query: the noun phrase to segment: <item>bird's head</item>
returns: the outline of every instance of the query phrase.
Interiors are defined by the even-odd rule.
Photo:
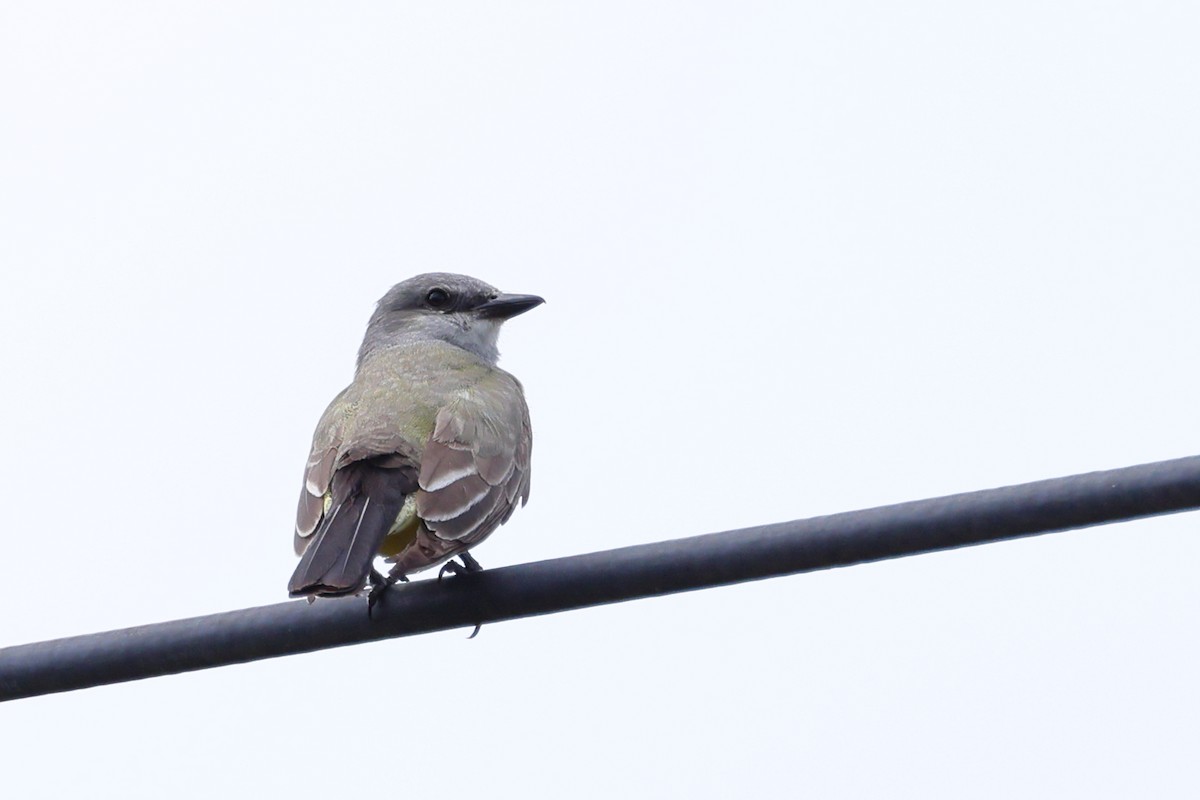
[[[380,300],[370,320],[358,358],[359,365],[376,350],[397,344],[434,340],[445,341],[475,354],[490,364],[495,364],[498,357],[497,341],[502,322],[544,303],[543,298],[533,295],[505,294],[490,285],[470,276],[448,273],[426,273],[394,285]]]

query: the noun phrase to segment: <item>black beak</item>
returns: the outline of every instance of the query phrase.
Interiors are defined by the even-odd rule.
[[[534,295],[512,294],[501,294],[474,308],[480,318],[506,320],[523,313],[545,302],[543,298]]]

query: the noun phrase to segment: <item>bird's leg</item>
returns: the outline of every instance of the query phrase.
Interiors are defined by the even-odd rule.
[[[457,562],[451,559],[444,564],[440,569],[438,575],[437,580],[439,584],[447,573],[452,574],[456,576],[465,573],[467,570]]]
[[[439,583],[447,573],[457,576],[482,571],[483,569],[476,559],[467,552],[462,552],[459,557],[463,563],[460,564],[452,559],[444,564],[439,571],[438,579]]]
[[[441,582],[446,573],[450,573],[456,576],[483,571],[482,567],[476,559],[465,551],[459,555],[462,565],[452,559],[448,561],[441,567],[437,581]],[[478,622],[468,640],[475,638],[481,630],[482,624]]]
[[[381,588],[386,588],[387,584],[387,578],[376,569],[372,567],[369,574],[368,580],[372,591],[375,591]]]
[[[385,591],[397,582],[407,582],[408,578],[395,567],[385,576],[373,567],[369,574],[369,583],[371,587],[368,596],[368,616],[370,617],[373,609]]]
[[[372,567],[369,574],[369,579],[370,589],[368,595],[368,617],[372,617],[372,610],[384,592],[388,587],[387,578],[380,573],[379,571]]]

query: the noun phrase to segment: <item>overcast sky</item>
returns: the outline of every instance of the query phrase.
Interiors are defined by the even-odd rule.
[[[284,601],[291,569],[293,512],[312,430],[327,401],[346,384],[372,304],[392,283],[428,270],[460,271],[549,302],[505,328],[502,364],[525,382],[535,429],[531,503],[475,553],[485,568],[1200,453],[1197,301],[1200,291],[1200,10],[1189,2],[825,3],[5,3],[0,6],[0,301],[4,595],[0,646]],[[0,705],[0,778],[9,797],[732,797],[1195,797],[1200,790],[1199,516],[1194,513],[490,626],[469,643],[466,629]]]

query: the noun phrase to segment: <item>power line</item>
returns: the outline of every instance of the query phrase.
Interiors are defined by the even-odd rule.
[[[1200,456],[788,522],[495,569],[448,579],[399,585],[385,595],[369,619],[364,598],[323,599],[311,604],[298,601],[0,649],[0,700],[8,700],[373,641],[704,588],[1200,508]]]

